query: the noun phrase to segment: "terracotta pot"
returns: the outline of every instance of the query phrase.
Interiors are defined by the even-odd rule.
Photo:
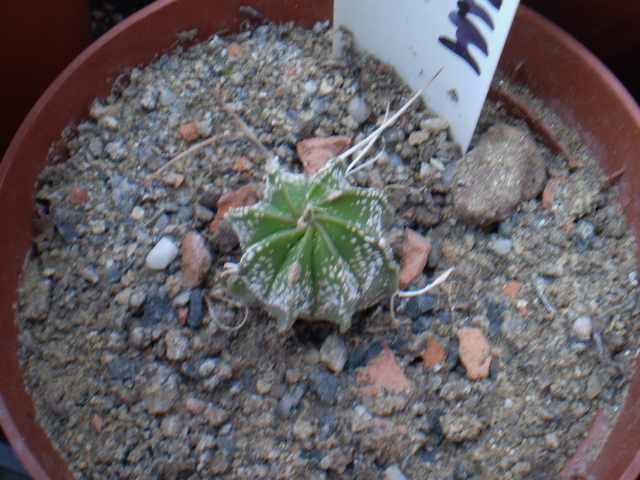
[[[0,167],[0,266],[0,379],[0,421],[17,454],[35,479],[70,479],[69,468],[36,421],[33,403],[24,386],[24,377],[17,358],[17,330],[13,320],[13,306],[17,299],[16,289],[23,262],[32,240],[35,183],[51,145],[58,140],[65,125],[84,117],[93,98],[107,94],[113,83],[126,68],[148,62],[159,52],[168,51],[175,40],[175,32],[197,28],[200,40],[222,30],[236,30],[242,20],[236,12],[245,0],[160,0],[134,15],[99,39],[86,50],[59,76],[34,107],[12,142]],[[640,189],[633,187],[640,183],[640,111],[629,95],[610,72],[574,40],[527,8],[520,7],[501,67],[508,71],[525,61],[522,77],[539,96],[547,101],[567,122],[580,130],[608,173],[627,168],[620,181],[620,198],[634,234],[640,233]],[[640,467],[640,375],[636,374],[620,418],[602,452],[589,471],[593,479],[635,479]],[[277,0],[254,1],[254,6],[267,17],[276,21],[296,20],[308,27],[318,20],[332,18],[332,3],[307,0],[284,2]]]
[[[0,103],[3,109],[0,119],[0,154],[4,153],[12,138],[30,109],[54,79],[92,40],[91,24],[88,0],[25,0],[0,2],[0,17],[2,24],[0,31],[0,43],[3,47],[3,72],[0,76]]]

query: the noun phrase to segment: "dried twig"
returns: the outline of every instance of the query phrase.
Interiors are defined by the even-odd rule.
[[[220,87],[216,87],[212,92],[218,102],[228,115],[234,119],[249,140],[256,145],[268,161],[272,156],[265,146],[260,142],[254,132],[227,103],[224,102],[218,91]]]
[[[244,138],[247,136],[243,133],[233,132],[231,133],[226,133],[213,136],[192,146],[183,152],[177,155],[147,178],[141,185],[142,188],[146,186],[172,165],[206,146],[222,140]]]

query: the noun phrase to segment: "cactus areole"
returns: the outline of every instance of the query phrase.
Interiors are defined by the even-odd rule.
[[[256,205],[228,210],[227,216],[238,234],[244,252],[240,262],[229,267],[228,289],[235,298],[244,303],[260,303],[276,319],[278,331],[288,331],[297,318],[311,320],[327,320],[338,324],[342,333],[350,328],[353,312],[376,304],[383,296],[395,293],[398,289],[399,268],[393,259],[392,252],[384,236],[384,231],[392,222],[393,212],[384,194],[380,190],[352,186],[346,178],[346,163],[341,159],[335,158],[313,176],[284,172],[278,168],[268,174],[264,199]]]

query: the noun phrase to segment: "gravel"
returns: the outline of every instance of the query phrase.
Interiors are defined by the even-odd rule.
[[[447,124],[422,106],[413,107],[386,135],[379,160],[353,176],[357,185],[383,189],[397,211],[387,239],[400,259],[404,230],[410,228],[429,238],[433,248],[425,269],[408,288],[419,289],[451,265],[457,269],[438,291],[399,304],[393,322],[386,301],[355,316],[351,330],[342,336],[327,323],[298,321],[288,336],[276,333],[274,321],[253,305],[248,311],[229,300],[220,274],[225,263],[239,260],[238,238],[224,220],[213,234],[220,196],[249,184],[262,184],[266,159],[258,147],[244,140],[214,142],[169,168],[154,181],[146,183],[155,170],[202,139],[239,128],[210,94],[219,84],[221,96],[288,171],[302,172],[295,143],[314,136],[344,135],[356,142],[375,129],[387,110],[397,110],[411,94],[374,59],[347,53],[347,68],[328,67],[331,31],[321,23],[313,35],[291,26],[265,25],[232,38],[214,37],[194,47],[162,56],[146,69],[133,69],[128,86],[97,102],[68,143],[69,159],[43,170],[37,195],[54,227],[52,234],[35,238],[35,256],[25,266],[17,318],[21,331],[20,357],[36,402],[38,419],[80,478],[301,478],[513,478],[540,474],[550,479],[578,447],[599,410],[614,419],[634,368],[638,342],[634,322],[638,313],[635,244],[625,229],[614,188],[604,188],[606,178],[577,138],[546,110],[543,116],[573,149],[575,171],[541,145],[535,145],[550,179],[567,179],[555,184],[551,208],[543,208],[540,196],[512,201],[496,223],[480,227],[464,223],[456,213],[450,191],[456,185],[451,174],[462,152],[447,136]],[[470,380],[459,360],[457,332],[466,326],[479,330],[489,344],[492,360],[487,379]],[[394,356],[395,372],[402,371],[410,388],[371,396],[355,378],[382,351]],[[212,257],[212,267],[198,288],[186,283],[179,249],[186,234],[201,234]],[[495,122],[526,131],[523,123],[507,117],[500,105],[486,104],[473,147]],[[436,338],[448,357],[437,369],[424,369],[421,356],[427,337]],[[173,244],[157,263],[147,266],[148,255],[166,237]],[[523,284],[515,298],[504,294],[505,285],[513,281]],[[181,127],[192,123],[199,140],[185,140]],[[242,55],[229,58],[229,45],[235,41],[242,46]],[[231,331],[223,325],[239,325],[247,317],[244,327]]]

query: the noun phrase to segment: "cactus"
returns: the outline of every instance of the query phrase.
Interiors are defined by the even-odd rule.
[[[228,265],[228,288],[233,297],[244,303],[259,302],[276,319],[278,331],[288,331],[296,319],[327,320],[338,324],[342,333],[348,330],[355,311],[374,305],[385,295],[393,294],[398,291],[399,268],[393,259],[392,252],[383,234],[393,219],[393,212],[384,194],[379,190],[352,186],[346,179],[347,166],[341,157],[333,159],[321,170],[312,176],[284,172],[277,168],[268,175],[264,199],[256,205],[232,209],[227,214],[240,239],[244,253],[239,263]]]

